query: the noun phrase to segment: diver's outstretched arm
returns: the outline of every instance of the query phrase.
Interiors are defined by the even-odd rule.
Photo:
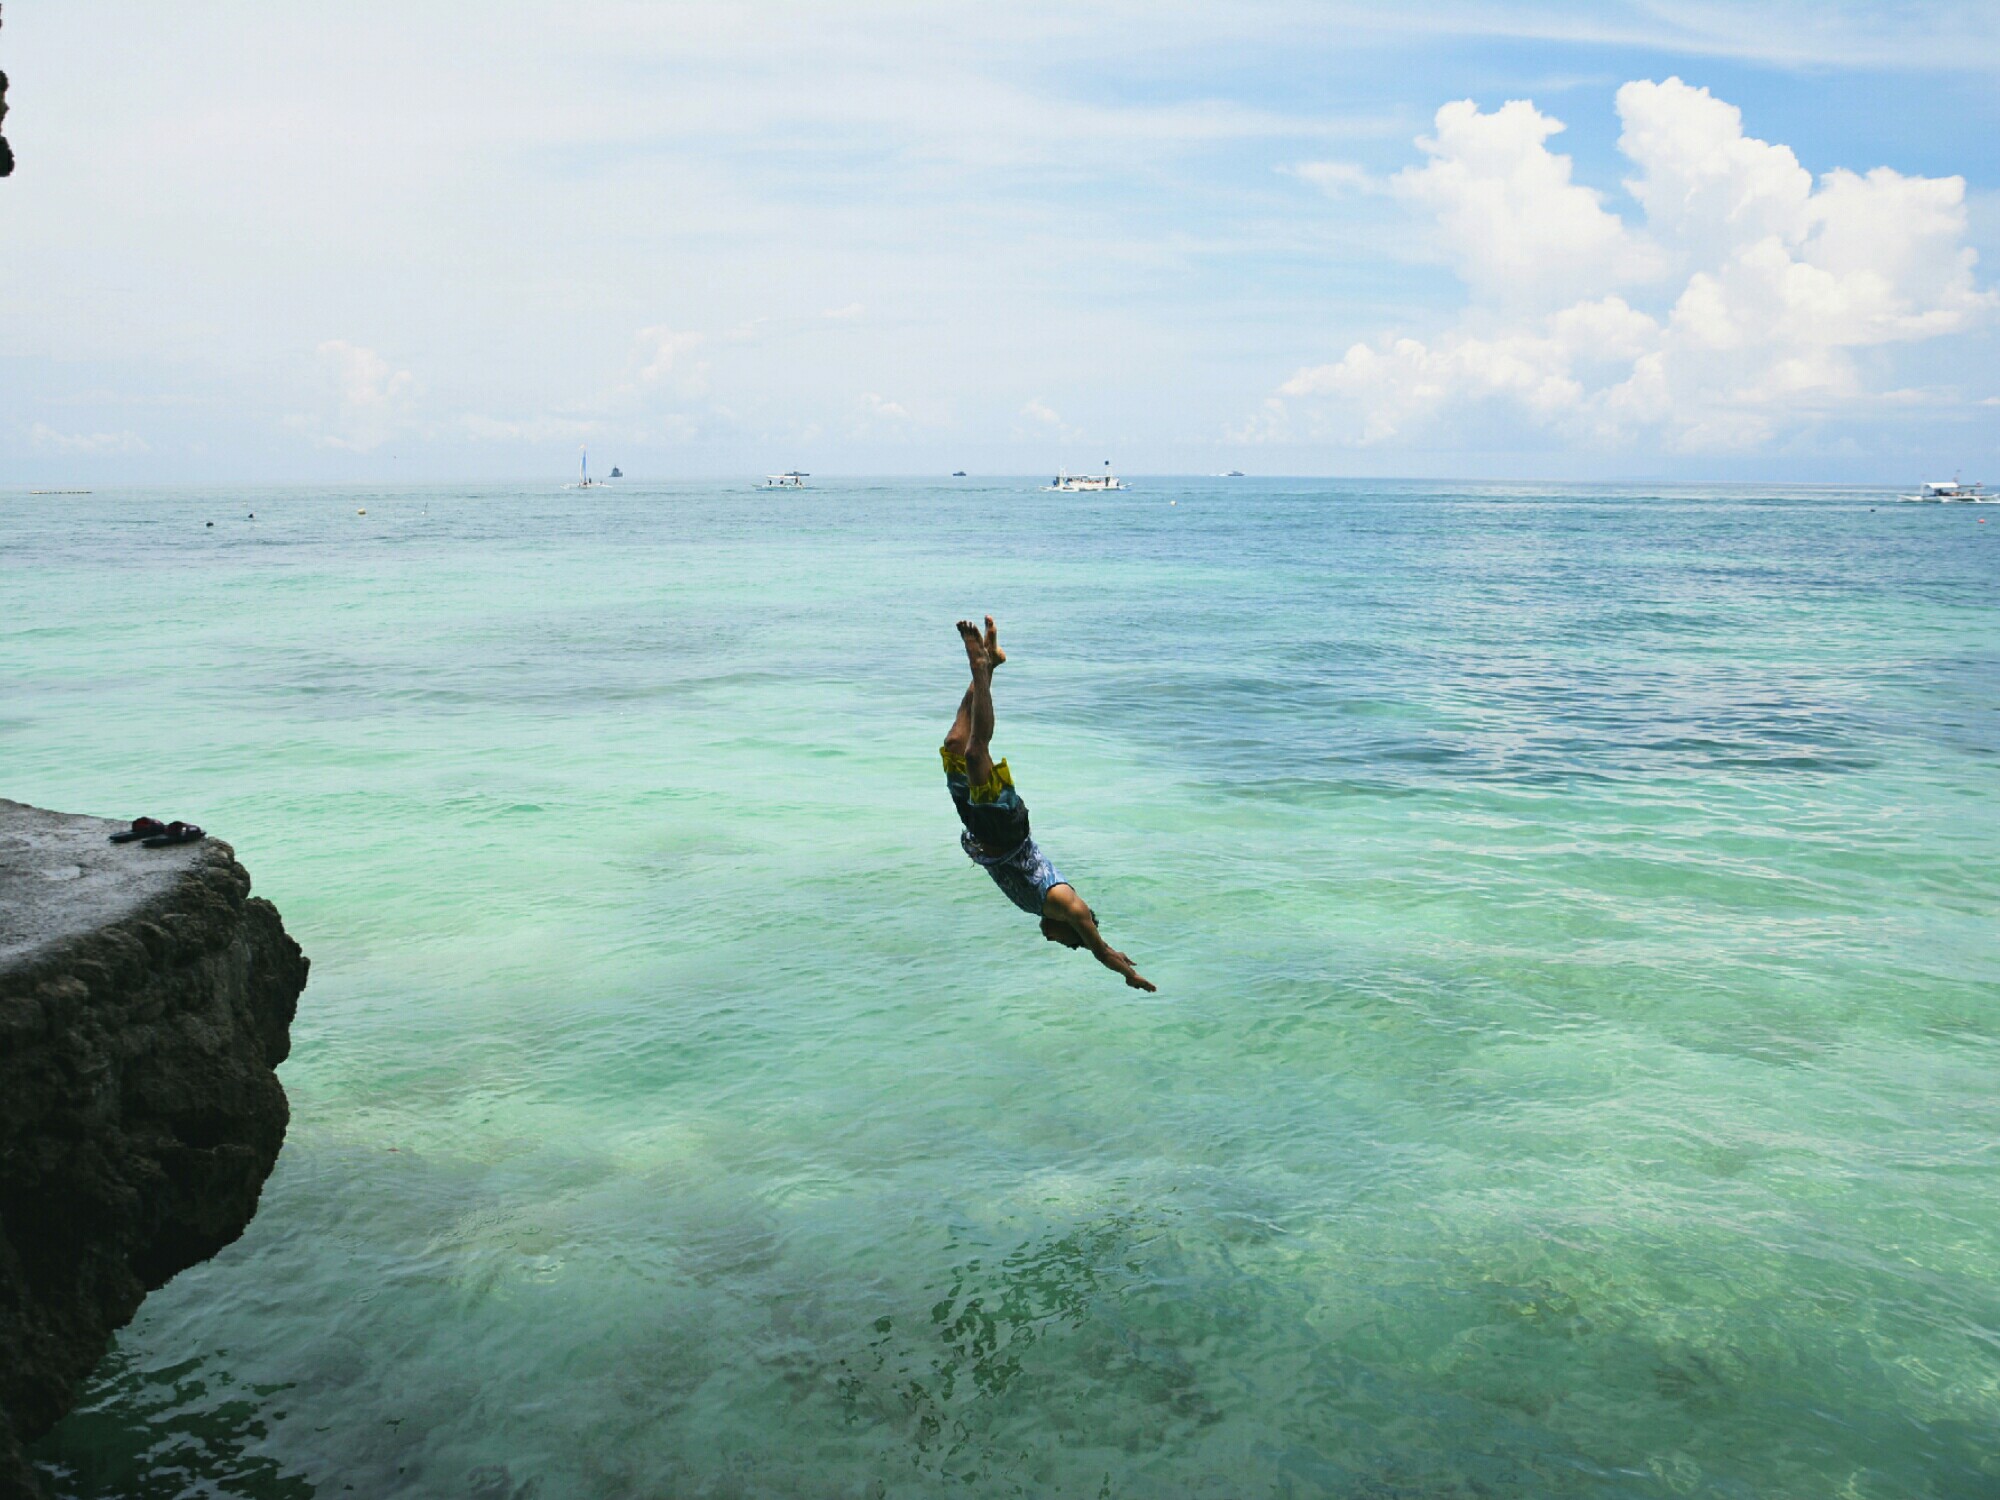
[[[1044,901],[1044,918],[1065,921],[1102,965],[1121,975],[1129,987],[1155,993],[1157,987],[1138,972],[1129,956],[1111,947],[1102,935],[1088,906],[1070,885],[1062,884],[1051,888]]]

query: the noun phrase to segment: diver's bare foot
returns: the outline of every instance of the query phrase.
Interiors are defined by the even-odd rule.
[[[975,675],[991,669],[992,663],[983,640],[977,627],[967,620],[960,620],[956,626],[965,645],[970,666]]]
[[[984,648],[991,665],[996,666],[1006,661],[1008,657],[997,641],[997,631],[992,615],[984,616],[985,629]]]

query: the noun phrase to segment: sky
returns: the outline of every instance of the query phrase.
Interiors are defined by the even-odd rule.
[[[2000,471],[2000,5],[1781,1],[1551,4],[875,0],[570,0],[570,4],[9,0],[0,33],[17,173],[0,184],[0,485],[527,479],[619,464],[632,477],[1049,472],[1114,464],[1120,472],[1902,484]]]

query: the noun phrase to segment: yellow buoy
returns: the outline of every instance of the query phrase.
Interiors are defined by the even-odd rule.
[[[365,516],[367,512],[365,508],[357,510],[357,514]]]

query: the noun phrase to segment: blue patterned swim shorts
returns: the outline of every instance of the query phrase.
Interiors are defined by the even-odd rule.
[[[1056,885],[1068,883],[1031,838],[1026,838],[1003,859],[995,859],[984,852],[968,830],[961,833],[961,845],[968,857],[981,866],[1014,904],[1032,915],[1041,916],[1048,891]]]

